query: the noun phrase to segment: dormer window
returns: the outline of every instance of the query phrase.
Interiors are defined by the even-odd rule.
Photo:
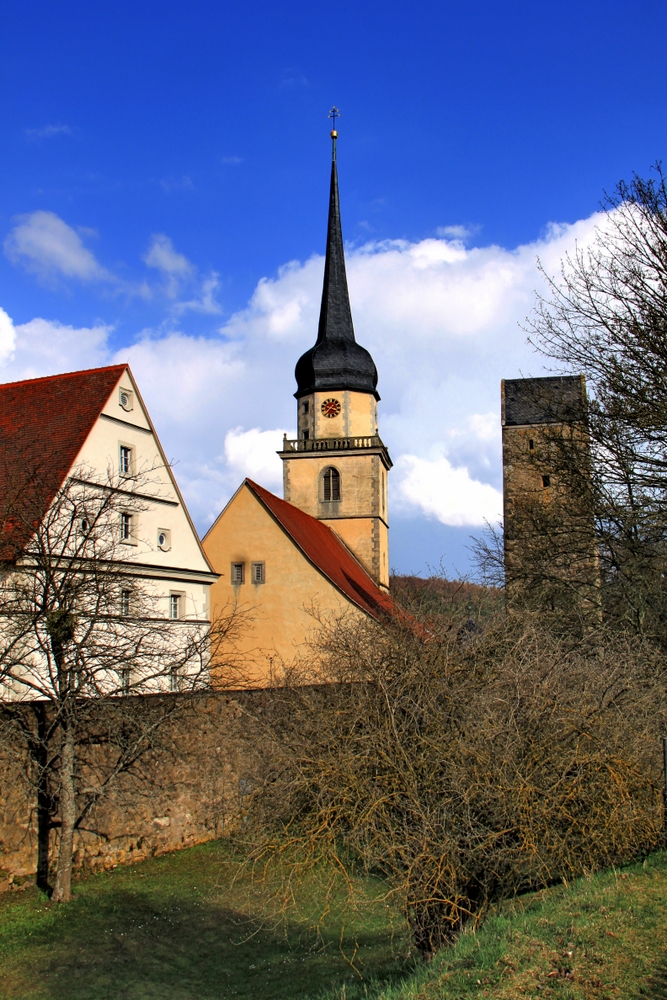
[[[133,408],[133,391],[123,388],[119,388],[119,404],[121,408],[127,412],[131,411]]]

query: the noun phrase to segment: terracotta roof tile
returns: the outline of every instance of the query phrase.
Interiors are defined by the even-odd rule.
[[[42,517],[65,479],[88,435],[127,365],[116,365],[107,367],[10,383],[0,384],[0,559],[14,558],[25,544],[30,534],[30,526]]]
[[[332,529],[290,503],[281,499],[247,478],[245,483],[274,517],[310,562],[353,603],[369,614],[378,619],[387,614],[396,615],[397,609],[389,594],[380,589]]]

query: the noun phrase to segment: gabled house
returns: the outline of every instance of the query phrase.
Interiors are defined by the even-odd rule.
[[[378,586],[349,548],[329,525],[276,496],[252,481],[246,478],[205,536],[203,546],[212,564],[218,568],[221,576],[211,589],[212,618],[230,606],[239,605],[248,608],[254,617],[252,628],[240,637],[239,649],[244,651],[248,680],[260,687],[267,681],[272,664],[288,663],[306,650],[305,646],[317,631],[318,623],[313,614],[367,616],[380,620],[396,611],[388,592]]]
[[[124,581],[111,614],[131,616],[132,585],[151,594],[151,619],[206,623],[209,618],[209,593],[216,576],[205,555],[138,388],[128,366],[120,365],[0,385],[0,561],[5,575],[17,567],[26,575],[35,564],[35,546],[41,527],[67,489],[78,490],[79,503],[71,505],[73,524],[64,526],[67,536],[58,536],[58,554],[62,567],[70,557],[91,559],[79,541],[92,531],[85,505],[85,495],[114,496],[107,533],[115,543],[104,550],[113,553],[115,579]]]

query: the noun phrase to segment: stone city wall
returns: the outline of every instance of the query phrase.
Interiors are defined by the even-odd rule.
[[[75,866],[106,869],[216,838],[235,830],[243,818],[244,804],[251,789],[256,747],[248,735],[270,702],[266,691],[202,694],[164,723],[155,747],[142,758],[135,769],[115,780],[109,793],[100,800],[86,816],[76,836]],[[15,881],[35,874],[37,867],[37,795],[29,780],[30,766],[20,741],[0,740],[0,889],[11,888]],[[50,854],[52,866],[56,858],[58,833],[57,824],[50,832]],[[142,698],[133,699],[139,712],[142,708]],[[79,775],[79,785],[85,784],[85,773]]]

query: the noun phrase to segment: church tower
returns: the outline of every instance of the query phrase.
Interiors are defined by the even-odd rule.
[[[356,342],[347,285],[340,213],[336,156],[337,131],[332,132],[332,162],[327,241],[322,300],[316,344],[298,359],[295,371],[297,386],[297,439],[285,439],[280,456],[283,461],[284,499],[333,528],[376,582],[386,589],[389,583],[387,478],[392,462],[378,432],[377,404],[380,398],[377,391],[377,371],[370,353]]]

